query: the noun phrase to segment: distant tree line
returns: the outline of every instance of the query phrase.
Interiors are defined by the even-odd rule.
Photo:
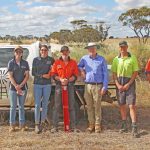
[[[6,41],[10,40],[14,42],[19,41],[21,44],[21,40],[31,40],[31,39],[49,42],[52,40],[55,40],[59,42],[57,43],[64,44],[70,42],[86,43],[89,42],[93,41],[97,42],[101,42],[105,41],[107,37],[110,39],[114,39],[114,36],[110,36],[108,37],[108,33],[111,26],[106,24],[106,22],[102,21],[95,22],[91,24],[88,21],[84,20],[74,20],[70,22],[73,26],[73,30],[72,31],[67,29],[62,29],[59,31],[54,32],[49,35],[44,35],[43,37],[39,37],[31,35],[27,35],[25,36],[21,35],[17,36],[6,35],[3,37],[0,36],[0,40],[4,40]],[[135,9],[131,9],[123,13],[119,16],[118,21],[122,23],[123,26],[126,26],[133,30],[135,34],[136,35],[132,37],[138,38],[139,42],[145,44],[150,36],[150,8],[146,7],[140,7],[142,8]]]
[[[101,41],[102,42],[106,39],[108,35],[108,31],[110,28],[110,26],[108,25],[106,25],[106,23],[102,21],[100,22],[96,22],[94,25],[88,24],[89,23],[85,20],[75,20],[70,22],[71,23],[73,27],[73,31],[66,29],[62,29],[58,32],[54,32],[50,34],[50,38],[53,39],[60,41],[58,42],[62,44],[63,44],[67,42],[80,42],[82,43],[94,41],[97,42]]]

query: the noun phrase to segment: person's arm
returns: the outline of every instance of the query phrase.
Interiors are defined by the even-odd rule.
[[[120,84],[117,79],[117,75],[114,71],[113,73],[113,79],[118,89],[118,90],[123,91],[123,85]]]
[[[145,70],[146,75],[147,79],[149,82],[150,84],[150,59],[149,59],[146,65]]]
[[[29,64],[27,62],[27,67],[25,72],[24,75],[25,75],[24,79],[21,83],[20,86],[23,87],[27,82],[29,78],[29,73],[30,67],[29,69]]]
[[[112,74],[113,79],[119,91],[123,91],[123,87],[118,81],[117,73],[117,69],[118,63],[117,58],[114,58],[112,64],[111,68]]]
[[[27,82],[29,78],[29,70],[25,71],[25,77],[23,81],[21,82],[20,87],[23,87]]]
[[[13,77],[13,72],[8,71],[8,72],[9,79],[11,83],[15,88],[17,85],[17,84]]]
[[[55,61],[52,67],[50,73],[49,71],[49,76],[50,74],[52,78],[57,82],[63,82],[64,80],[63,79],[59,77],[57,69],[57,63],[59,62]]]
[[[46,74],[41,75],[42,78],[50,79],[50,78],[52,75],[51,70],[53,65],[55,61],[52,57],[51,63],[51,67],[48,73]]]
[[[78,72],[78,67],[76,62],[75,61],[73,68],[74,66],[73,75],[67,80],[70,82],[75,82],[77,80]]]
[[[137,58],[134,56],[133,57],[133,73],[131,77],[131,78],[127,84],[125,84],[123,88],[124,90],[128,90],[131,84],[134,82],[136,77],[137,77],[139,69],[138,64]]]
[[[138,74],[138,71],[135,71],[132,76],[128,83],[126,83],[123,87],[124,90],[128,90],[130,86],[135,80]]]
[[[150,73],[148,74],[147,75],[147,79],[149,82],[150,84]]]
[[[102,69],[103,75],[103,86],[101,90],[101,95],[104,95],[108,87],[108,73],[107,64],[104,58],[103,63]]]
[[[8,65],[7,69],[8,67],[8,73],[9,79],[11,83],[15,88],[16,90],[20,90],[20,87],[16,82],[13,76],[13,62],[11,61],[9,61]]]
[[[39,74],[38,69],[38,65],[37,67],[36,60],[37,62],[36,57],[33,61],[32,66],[32,74],[34,77],[38,77],[42,78],[42,74]]]
[[[86,75],[84,67],[85,67],[84,60],[82,57],[78,65],[78,68],[82,78],[85,79],[86,77]]]

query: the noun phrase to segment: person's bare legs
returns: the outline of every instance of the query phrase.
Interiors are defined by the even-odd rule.
[[[120,105],[120,110],[122,122],[122,127],[121,125],[120,133],[127,132],[127,122],[126,124],[127,116],[127,111],[126,104],[122,105]]]
[[[129,105],[130,112],[130,116],[132,121],[132,134],[134,137],[138,137],[137,127],[136,120],[137,120],[136,115],[136,106],[134,105]]]

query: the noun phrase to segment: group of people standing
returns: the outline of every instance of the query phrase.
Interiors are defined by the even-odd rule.
[[[34,58],[32,66],[32,74],[34,77],[34,90],[35,112],[35,132],[39,134],[42,130],[42,125],[45,121],[47,117],[47,108],[49,99],[51,92],[51,78],[54,79],[56,84],[55,89],[54,101],[53,122],[53,127],[51,130],[52,133],[58,132],[59,113],[62,106],[62,86],[67,85],[68,89],[69,108],[70,118],[70,131],[76,131],[75,114],[75,106],[74,85],[77,78],[80,73],[85,82],[84,96],[87,106],[87,112],[89,125],[85,132],[93,133],[91,132],[100,133],[102,129],[101,126],[101,122],[102,118],[101,113],[101,102],[102,96],[106,93],[108,86],[108,75],[107,64],[105,58],[97,54],[97,45],[94,43],[90,43],[84,48],[88,50],[88,54],[82,57],[78,63],[70,57],[70,49],[66,46],[62,46],[60,51],[61,55],[59,59],[55,60],[52,57],[48,56],[48,51],[49,49],[47,45],[41,45],[40,48],[39,57]],[[138,74],[139,69],[137,60],[135,56],[128,52],[128,45],[126,41],[121,41],[119,44],[120,49],[119,51],[119,55],[114,58],[111,69],[113,74],[114,81],[116,85],[117,89],[117,97],[120,108],[122,122],[120,132],[127,132],[127,111],[126,104],[129,106],[132,123],[132,135],[137,138],[138,134],[137,130],[136,109],[136,98],[135,83],[135,79]],[[23,131],[27,129],[25,125],[25,116],[24,105],[27,92],[27,82],[29,78],[29,67],[28,62],[22,59],[23,53],[23,49],[20,45],[14,49],[14,58],[8,62],[8,69],[9,77],[11,82],[9,91],[10,107],[10,127],[9,131],[11,132],[15,131],[16,123],[16,113],[17,101],[18,99],[19,117],[19,125],[21,130]],[[150,59],[146,67],[146,71],[147,77],[150,83]]]

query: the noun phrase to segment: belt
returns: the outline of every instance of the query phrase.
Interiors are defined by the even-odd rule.
[[[85,82],[85,84],[97,85],[104,84],[102,82],[98,83],[94,82]]]

